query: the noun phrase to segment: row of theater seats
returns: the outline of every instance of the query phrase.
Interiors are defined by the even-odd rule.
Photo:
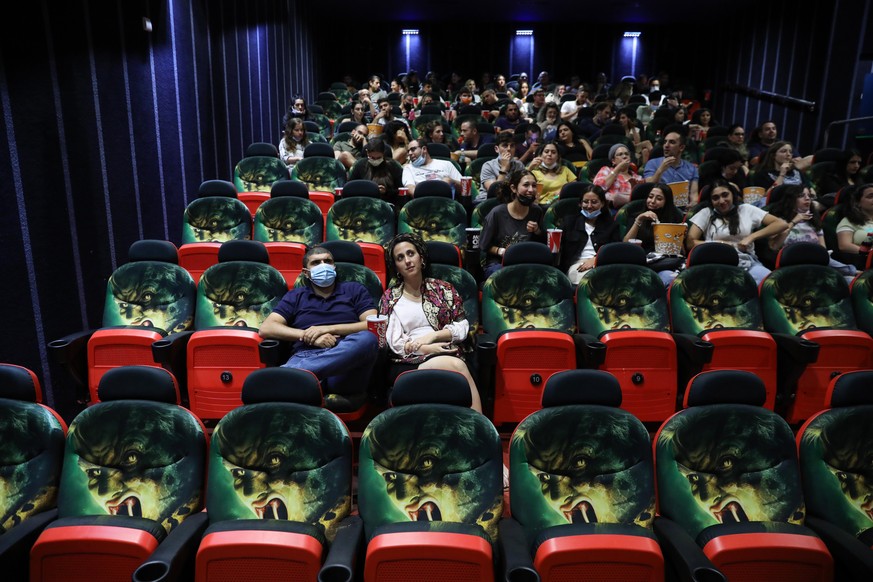
[[[390,407],[369,421],[357,448],[357,487],[353,488],[353,442],[343,422],[324,407],[319,382],[310,372],[278,368],[252,372],[243,385],[243,404],[223,417],[210,436],[194,414],[179,405],[179,389],[171,373],[155,367],[123,366],[104,375],[99,386],[101,402],[79,413],[68,426],[40,401],[39,383],[32,371],[0,364],[0,419],[4,432],[4,512],[0,554],[5,580],[198,580],[443,581],[543,581],[574,580],[658,581],[675,577],[703,582],[768,580],[861,581],[873,577],[873,526],[869,464],[873,418],[873,369],[842,374],[829,384],[827,406],[794,434],[785,420],[764,407],[765,385],[750,372],[727,370],[700,373],[689,382],[682,409],[661,424],[652,439],[641,421],[619,407],[623,396],[617,379],[605,371],[571,370],[551,376],[542,392],[541,408],[521,420],[504,450],[499,433],[485,417],[472,410],[466,380],[457,372],[418,369],[398,376]]]
[[[622,384],[624,407],[645,422],[661,422],[676,410],[686,380],[701,370],[743,369],[760,376],[767,388],[766,406],[797,424],[821,408],[829,377],[842,372],[873,367],[873,271],[864,272],[850,285],[828,265],[828,254],[821,246],[797,244],[782,251],[777,269],[758,287],[741,267],[734,248],[714,242],[694,247],[685,268],[668,289],[647,265],[644,251],[631,243],[613,243],[600,248],[595,268],[576,289],[554,264],[547,245],[532,242],[513,245],[504,256],[504,267],[479,286],[464,266],[457,246],[433,240],[428,245],[433,276],[451,282],[463,297],[476,355],[471,361],[488,417],[498,425],[516,423],[538,407],[543,381],[560,370],[594,367],[614,373]],[[286,361],[289,347],[274,341],[262,342],[256,332],[290,285],[273,266],[262,242],[232,240],[219,246],[219,263],[207,269],[196,287],[186,271],[174,263],[176,248],[167,241],[139,241],[131,246],[130,261],[109,278],[102,329],[78,332],[48,344],[55,360],[65,364],[81,387],[80,400],[97,402],[96,388],[103,373],[121,364],[162,365],[173,371],[185,387],[185,402],[202,419],[213,422],[238,405],[242,382],[252,370]],[[347,240],[324,243],[334,253],[341,279],[362,282],[377,305],[385,287],[365,264],[358,245]],[[369,384],[363,382],[354,394],[328,394],[328,407],[351,420],[360,418],[388,387],[378,372]]]

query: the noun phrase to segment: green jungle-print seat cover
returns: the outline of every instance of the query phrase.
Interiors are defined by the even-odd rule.
[[[591,533],[598,533],[597,527],[607,524],[635,525],[650,529],[654,518],[655,495],[651,447],[648,433],[642,423],[629,413],[619,409],[588,405],[569,405],[540,410],[527,417],[517,428],[510,443],[512,514],[524,527],[529,539],[533,540],[540,531],[553,526],[573,524],[590,524],[596,526]]]
[[[462,268],[455,266],[436,264],[431,264],[431,273],[433,277],[447,282],[453,285],[463,300],[464,308],[467,319],[470,325],[470,333],[474,335],[478,331],[479,315],[479,291],[477,282],[471,273]]]
[[[558,200],[549,206],[545,213],[543,221],[543,228],[547,229],[554,228],[560,228],[564,221],[569,216],[579,214],[579,199],[572,199]]]
[[[198,302],[195,314],[195,329],[205,329],[211,327],[239,327],[257,329],[270,313],[287,291],[287,285],[281,274],[274,268],[265,264],[242,261],[231,261],[211,266],[205,271],[198,284]]]
[[[391,205],[383,200],[377,198],[359,197],[340,199],[332,205],[328,212],[327,219],[327,240],[342,240],[380,244],[385,247],[395,234],[395,218],[394,211]]]
[[[542,328],[573,332],[575,328],[575,323],[572,286],[566,276],[559,269],[546,265],[524,264],[504,267],[487,279],[482,290],[482,321],[485,331],[491,334],[496,334],[502,331],[524,328]]]
[[[809,514],[819,516],[854,536],[858,536],[873,528],[873,466],[869,460],[873,447],[873,404],[826,410],[817,416],[807,425],[800,442],[801,470]]]
[[[412,232],[419,235],[424,241],[438,241],[451,243],[463,247],[466,241],[466,229],[467,219],[466,210],[459,202],[445,198],[437,197],[425,197],[408,201],[400,211],[398,218],[398,233]]]
[[[705,264],[688,268],[679,272],[670,289],[670,304],[672,311],[672,323],[674,332],[699,335],[715,329],[736,329],[763,330],[763,323],[755,280],[744,269],[725,265]]]
[[[336,262],[337,281],[354,281],[363,285],[374,300],[374,310],[381,299],[383,291],[382,284],[378,277],[372,270],[365,266],[353,263],[341,262]],[[307,283],[305,276],[301,273],[296,280],[294,284],[295,288],[305,286]]]
[[[259,207],[254,218],[254,240],[262,242],[285,242],[302,243],[312,247],[323,240],[324,222],[321,210],[315,203],[308,199],[292,197],[280,197],[264,201]]]
[[[833,268],[806,265],[798,265],[778,269],[769,275],[762,284],[760,294],[765,328],[772,333],[783,333],[795,335],[817,328],[855,329],[855,320],[848,288],[844,278]]]
[[[851,295],[853,310],[858,327],[869,334],[873,333],[873,269],[865,271],[854,280],[851,290]]]
[[[238,192],[269,192],[273,183],[280,180],[289,178],[289,173],[286,164],[277,157],[267,156],[250,156],[239,161],[234,169],[233,181]]]
[[[358,492],[360,513],[365,525],[367,536],[371,537],[376,528],[404,522],[427,522],[430,531],[455,531],[450,522],[481,526],[480,536],[492,542],[496,540],[497,526],[503,512],[502,467],[502,449],[498,433],[488,419],[471,409],[448,405],[433,404],[403,406],[386,410],[373,420],[363,434],[360,449]]]
[[[243,406],[231,411],[219,422],[212,436],[207,496],[211,523],[239,519],[286,520],[314,525],[332,542],[340,522],[351,513],[352,442],[342,422],[326,410],[295,404],[273,402]]]
[[[805,511],[794,438],[791,429],[781,417],[763,408],[744,405],[721,404],[687,409],[671,417],[661,429],[656,443],[655,458],[660,513],[677,522],[695,539],[706,528],[722,524],[757,522],[780,524],[803,524]]]
[[[0,535],[32,516],[55,507],[57,502],[58,485],[63,457],[64,435],[62,426],[49,410],[37,404],[0,398],[0,438],[3,444],[0,452]]]
[[[84,410],[71,423],[67,437],[59,500],[59,517],[114,515],[151,519],[161,525],[168,533],[184,519],[201,508],[205,467],[206,437],[197,419],[188,411],[178,406],[138,400],[99,403]]]
[[[497,198],[489,198],[476,206],[473,210],[470,221],[470,226],[480,228],[483,226],[484,220],[491,210],[502,202]]]
[[[171,334],[191,329],[193,324],[196,287],[189,273],[178,265],[155,261],[142,261],[122,265],[109,278],[104,306],[103,327],[127,326],[153,328],[166,334]]]
[[[346,181],[346,174],[345,167],[336,158],[316,157],[302,159],[293,166],[291,174],[292,179],[306,183],[309,191],[321,191],[334,192],[334,188],[343,186]]]
[[[251,238],[251,213],[243,202],[235,198],[213,196],[194,200],[187,206],[183,217],[182,244],[201,242],[224,242],[230,240],[239,240]]]
[[[605,333],[618,330],[640,330],[670,332],[665,288],[663,283],[654,271],[645,267],[633,265],[618,264],[596,267],[590,275],[582,279],[577,290],[577,317],[580,331],[598,337]]]

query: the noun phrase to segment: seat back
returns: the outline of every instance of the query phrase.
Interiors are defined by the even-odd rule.
[[[520,264],[504,267],[488,278],[482,288],[482,321],[484,330],[491,334],[497,334],[503,331],[525,328],[538,328],[558,330],[572,333],[575,329],[572,286],[566,276],[555,267],[537,264]]]
[[[120,520],[138,518],[151,521],[168,533],[186,518],[201,510],[207,442],[204,427],[190,411],[169,400],[168,393],[178,401],[178,388],[168,371],[157,368],[129,366],[111,370],[101,379],[100,396],[103,401],[84,410],[73,419],[68,431],[59,498],[59,514],[61,518],[89,516],[111,516]],[[152,389],[159,395],[150,401]]]
[[[852,282],[850,290],[853,312],[858,327],[869,335],[873,333],[873,270],[868,269],[857,276]]]
[[[232,410],[219,421],[212,435],[209,465],[209,476],[206,500],[211,524],[232,520],[283,520],[311,525],[329,541],[333,541],[340,523],[351,511],[352,445],[348,430],[334,414],[321,407],[290,401],[265,401],[242,406]],[[253,372],[246,381],[247,385],[258,372]],[[293,391],[293,385],[283,387]]]
[[[381,413],[369,423],[361,438],[358,480],[358,504],[368,538],[399,525],[406,525],[422,532],[453,532],[452,523],[465,525],[464,530],[494,542],[503,507],[502,474],[502,448],[499,435],[487,417],[469,408],[451,404],[420,404],[396,406]],[[418,387],[423,392],[439,392],[441,384],[429,383]]]
[[[619,234],[619,238],[623,240],[630,227],[629,226],[633,221],[634,217],[645,210],[646,200],[632,200],[619,208],[615,215],[615,220]]]
[[[448,243],[431,241],[427,242],[431,273],[434,278],[446,281],[453,285],[463,300],[465,313],[470,326],[470,331],[474,336],[478,331],[480,319],[479,300],[479,287],[473,275],[461,266],[461,259],[459,250],[455,246]]]
[[[242,158],[236,165],[233,172],[233,182],[238,192],[269,192],[272,185],[276,181],[289,178],[289,173],[286,164],[276,156],[267,156],[259,155]]]
[[[546,229],[561,228],[564,220],[569,216],[579,214],[579,198],[567,198],[565,199],[560,199],[550,204],[545,213],[543,220],[543,227]]]
[[[183,214],[182,245],[205,242],[223,242],[229,240],[251,239],[252,221],[251,213],[243,202],[235,198],[216,196],[211,196],[197,199],[188,204]],[[180,248],[180,263],[182,263],[184,252]]]
[[[590,275],[582,279],[577,289],[576,297],[577,311],[577,323],[579,331],[598,337],[604,334],[618,330],[640,330],[670,332],[666,294],[663,283],[654,271],[644,266],[625,264],[610,264],[595,267]]]
[[[408,202],[401,208],[398,218],[398,233],[411,232],[417,234],[425,241],[437,241],[448,242],[463,248],[466,241],[466,231],[467,217],[466,210],[459,202],[446,198],[431,196],[432,197],[416,198]]]
[[[381,199],[361,196],[351,197],[346,197],[334,203],[327,215],[327,223],[326,240],[346,240],[356,242],[372,243],[385,246],[395,234],[395,218],[394,211],[390,204]]]
[[[470,220],[470,227],[477,227],[481,228],[484,222],[484,220],[493,208],[497,206],[502,202],[497,198],[488,198],[476,206],[475,206],[472,212]]]
[[[0,433],[3,439],[3,445],[0,449],[0,464],[3,468],[0,481],[3,493],[0,497],[0,534],[4,534],[23,522],[39,514],[56,507],[59,481],[62,467],[66,425],[57,413],[41,404],[41,391],[38,380],[33,372],[25,368],[9,364],[0,364]]]
[[[282,274],[288,284],[292,284],[302,270],[302,260],[307,248],[322,242],[324,231],[324,218],[320,208],[309,199],[290,196],[283,196],[265,201],[254,216],[254,240],[263,242],[270,256],[270,264]]]
[[[346,169],[338,159],[325,157],[311,157],[302,159],[293,166],[291,173],[291,179],[306,183],[307,187],[310,191],[321,191],[333,194],[335,189],[344,185],[347,179]]]
[[[852,536],[861,539],[869,548],[873,534],[873,518],[869,505],[873,493],[869,465],[865,460],[873,446],[873,398],[869,397],[873,371],[856,371],[837,376],[830,383],[826,408],[810,419],[796,434],[804,492],[808,513],[835,525]]]
[[[200,280],[197,290],[197,307],[195,311],[195,329],[201,330],[213,327],[221,327],[258,329],[287,291],[287,284],[282,275],[271,265],[248,261],[230,261],[217,264],[206,270]]]

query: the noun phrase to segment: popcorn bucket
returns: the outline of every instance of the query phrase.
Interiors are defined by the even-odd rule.
[[[674,199],[674,205],[677,207],[684,208],[688,206],[690,201],[689,199],[690,193],[690,181],[682,181],[678,182],[669,183]]]
[[[368,136],[370,138],[381,135],[383,132],[383,126],[377,123],[372,123],[367,125],[369,131]]]
[[[684,241],[687,225],[683,223],[654,223],[653,228],[654,234],[655,252],[663,255],[672,256],[679,256],[683,255]]]
[[[745,187],[743,190],[743,203],[748,204],[757,204],[765,195],[766,190],[762,187],[753,186],[751,187]]]

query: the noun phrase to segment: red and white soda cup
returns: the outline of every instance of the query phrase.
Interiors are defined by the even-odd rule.
[[[334,192],[335,198],[336,199],[338,199],[342,197],[343,187],[336,187]]]
[[[398,188],[398,196],[402,198],[404,198],[408,196],[408,188],[406,187],[402,187]]]
[[[472,192],[472,177],[467,176],[463,176],[461,179],[461,196],[466,197],[471,196]]]
[[[387,315],[371,315],[367,317],[367,321],[368,331],[377,336],[379,347],[382,348],[386,346],[387,322]]]
[[[562,237],[562,229],[547,229],[547,240],[549,248],[552,253],[558,253],[560,249]]]

